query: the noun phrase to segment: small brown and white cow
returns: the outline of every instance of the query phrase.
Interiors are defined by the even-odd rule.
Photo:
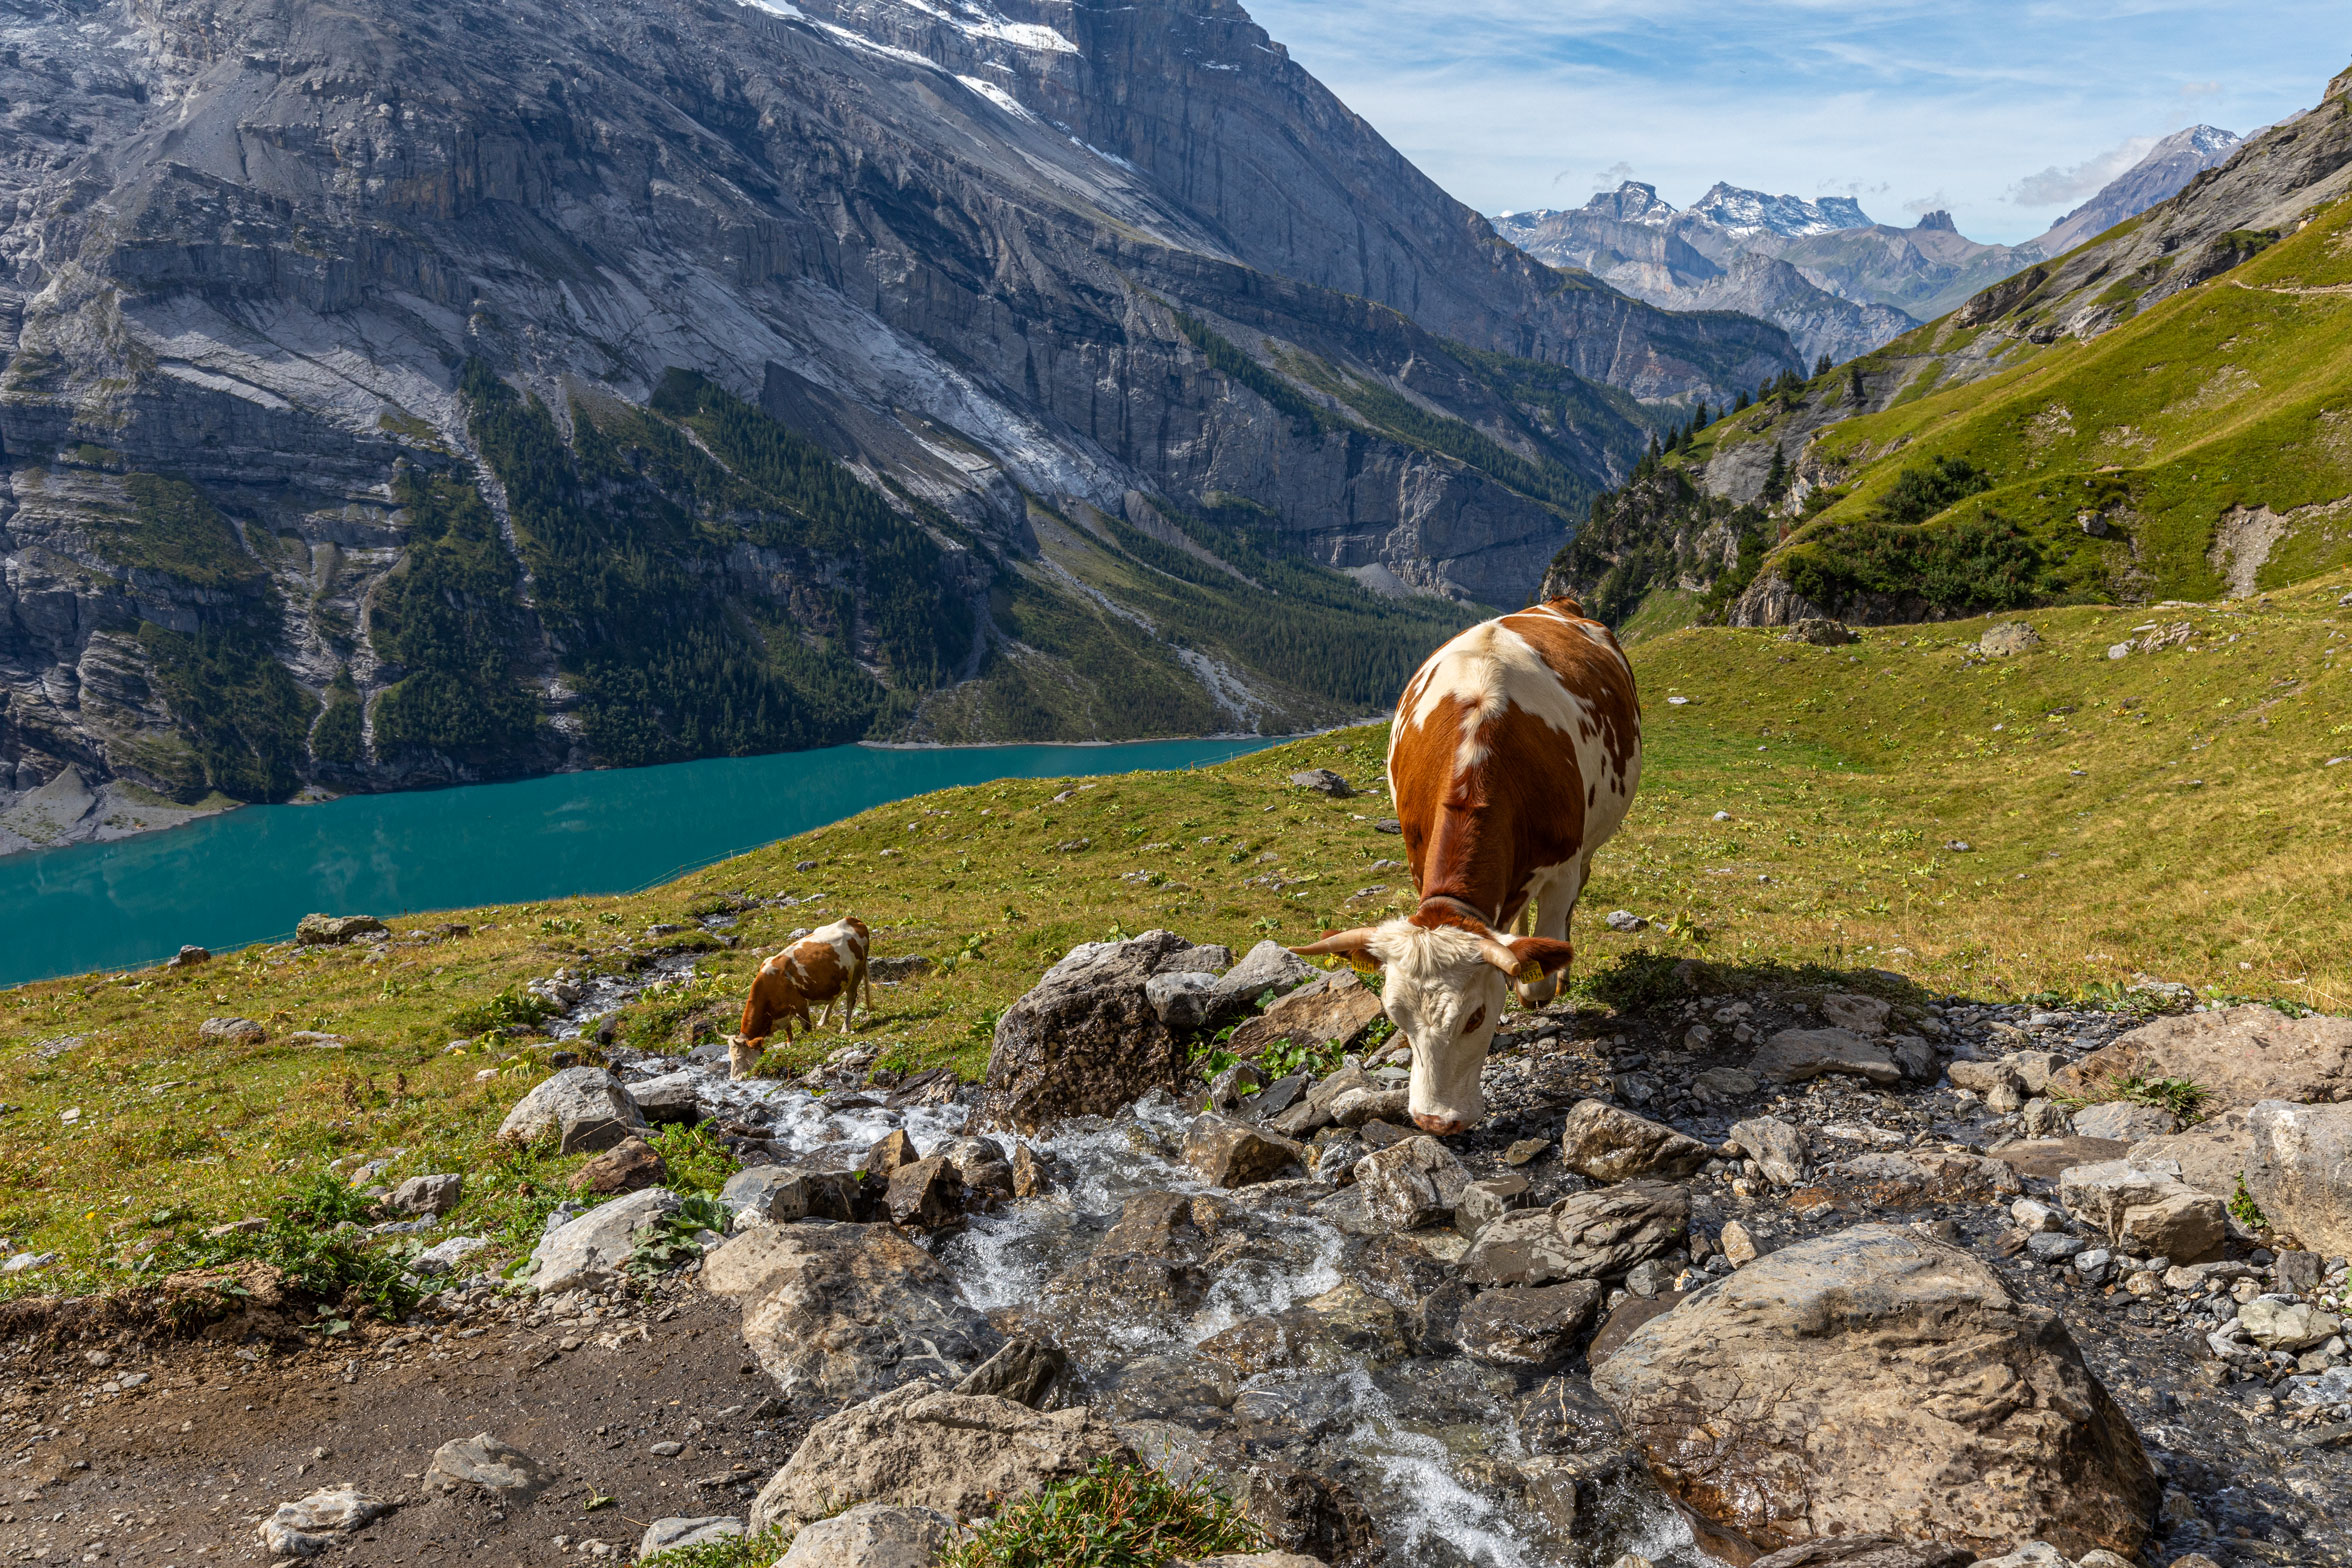
[[[1342,956],[1361,970],[1381,972],[1386,1013],[1411,1042],[1410,1113],[1418,1126],[1437,1135],[1463,1131],[1483,1117],[1480,1073],[1512,980],[1530,1006],[1552,999],[1573,956],[1568,920],[1588,877],[1593,853],[1618,829],[1634,796],[1640,769],[1639,711],[1631,668],[1612,633],[1565,597],[1470,628],[1437,650],[1408,684],[1399,702],[1388,754],[1389,782],[1420,903],[1412,915],[1329,936],[1296,952]],[[1508,934],[1530,914],[1531,935]]]
[[[818,1007],[817,1019],[829,1019],[838,1004],[841,1028],[847,1030],[861,987],[866,987],[870,934],[867,924],[852,916],[819,928],[764,961],[753,981],[737,1035],[730,1040],[730,1076],[742,1079],[756,1063],[769,1036],[781,1027],[789,1042],[792,1022],[797,1020],[804,1030],[813,1029],[810,1006]]]

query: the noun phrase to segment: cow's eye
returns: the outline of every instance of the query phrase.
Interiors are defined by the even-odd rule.
[[[1469,1017],[1462,1026],[1460,1033],[1465,1035],[1474,1032],[1482,1026],[1485,1020],[1486,1010],[1482,1004]]]

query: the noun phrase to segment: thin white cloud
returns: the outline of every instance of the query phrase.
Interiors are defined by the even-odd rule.
[[[2036,174],[2025,177],[2010,188],[2008,200],[2019,207],[2039,209],[2077,205],[2144,158],[2158,138],[2135,136],[2067,170],[2053,165]]]

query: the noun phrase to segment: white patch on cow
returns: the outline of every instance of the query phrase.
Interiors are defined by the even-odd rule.
[[[1424,1129],[1454,1131],[1477,1124],[1485,1110],[1479,1077],[1506,1003],[1506,978],[1484,958],[1480,935],[1460,927],[1423,928],[1401,917],[1376,926],[1369,948],[1382,965],[1384,1011],[1414,1045],[1408,1101],[1410,1114]],[[1477,1026],[1465,1032],[1462,1024],[1482,1011]]]
[[[865,959],[865,943],[846,919],[815,929],[806,940],[820,941],[831,947],[844,974],[853,973]]]

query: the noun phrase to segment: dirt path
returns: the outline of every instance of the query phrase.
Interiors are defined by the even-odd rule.
[[[742,1346],[732,1310],[678,1281],[643,1296],[575,1299],[567,1315],[486,1297],[447,1315],[291,1353],[257,1332],[249,1343],[70,1340],[47,1346],[10,1345],[0,1367],[0,1560],[170,1565],[269,1561],[256,1527],[278,1504],[343,1481],[402,1504],[321,1560],[371,1563],[554,1563],[572,1556],[627,1556],[650,1519],[739,1513],[802,1435],[768,1415],[780,1406]],[[502,1507],[488,1498],[424,1495],[419,1483],[438,1445],[486,1431],[531,1455],[560,1478],[533,1499]]]

